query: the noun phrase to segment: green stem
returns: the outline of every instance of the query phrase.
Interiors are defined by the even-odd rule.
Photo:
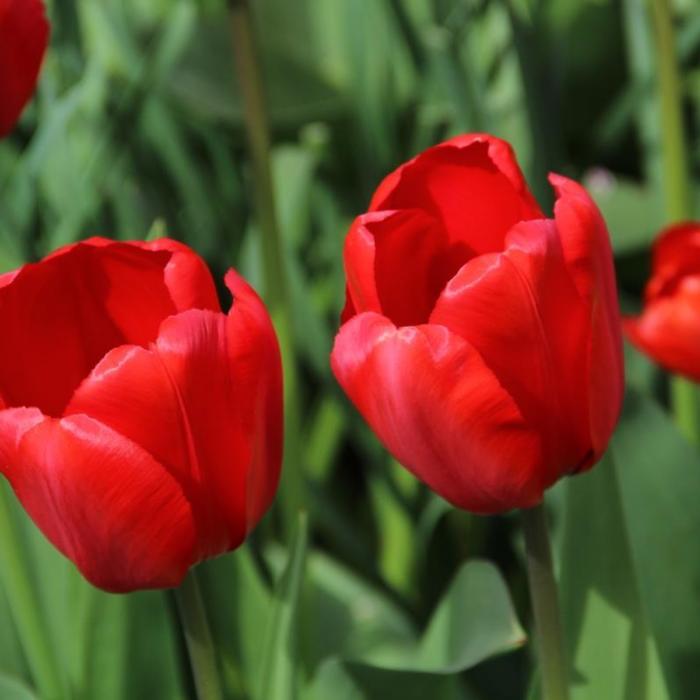
[[[239,86],[242,94],[253,176],[253,192],[258,222],[262,239],[265,295],[277,331],[282,354],[285,388],[285,457],[282,475],[281,491],[286,533],[290,540],[295,530],[299,511],[303,505],[303,475],[299,472],[300,432],[296,377],[296,363],[292,337],[293,321],[286,267],[284,261],[284,244],[278,222],[270,156],[271,142],[261,63],[254,30],[249,0],[230,0],[233,49]]]
[[[568,689],[568,667],[560,619],[557,586],[555,581],[544,504],[522,512],[522,521],[525,539],[528,580],[535,622],[535,631],[539,658],[542,692],[542,700],[567,700],[569,696]]]
[[[683,121],[681,79],[679,71],[671,9],[669,0],[649,0],[657,52],[658,91],[662,146],[662,166],[667,219],[672,222],[691,219],[693,215],[692,191],[687,158],[687,144]],[[672,382],[672,404],[677,423],[687,438],[698,443],[699,416],[700,408],[695,386],[683,377],[673,377]]]
[[[191,668],[197,693],[198,700],[222,700],[223,697],[219,681],[215,650],[199,586],[193,570],[175,592],[175,597],[179,616],[189,655]]]
[[[4,486],[0,483],[0,577],[32,676],[41,697],[47,700],[53,700],[64,696],[58,665],[50,647],[48,634],[42,622],[37,599],[19,537],[19,533],[8,507]]]
[[[700,437],[699,433],[700,423],[700,403],[697,386],[693,382],[678,375],[671,376],[671,401],[676,423],[683,435],[693,444],[700,445]]]
[[[650,0],[655,38],[657,47],[657,67],[661,123],[663,167],[667,216],[672,221],[684,220],[692,217],[692,204],[690,180],[686,156],[687,146],[683,123],[681,82],[676,53],[674,31],[669,0]]]

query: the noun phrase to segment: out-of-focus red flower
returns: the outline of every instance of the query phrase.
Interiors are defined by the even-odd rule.
[[[6,135],[13,127],[34,91],[39,71],[48,42],[49,28],[42,0],[0,0],[0,137]]]
[[[459,136],[424,152],[389,175],[375,193],[368,212],[356,218],[347,236],[344,252],[348,299],[331,359],[336,378],[388,450],[423,482],[455,505],[481,514],[537,505],[546,489],[562,476],[590,468],[603,454],[619,414],[623,391],[620,319],[610,245],[606,227],[595,204],[580,185],[557,174],[549,177],[557,196],[553,219],[546,218],[531,195],[508,144],[485,134]]]
[[[228,315],[221,311],[211,275],[203,261],[185,245],[166,239],[148,243],[119,243],[102,239],[92,239],[60,250],[41,261],[0,277],[0,466],[29,515],[57,548],[70,558],[93,584],[110,591],[177,586],[191,565],[237,547],[262,516],[273,499],[278,482],[282,445],[282,388],[279,349],[269,315],[256,293],[234,270],[224,278],[234,300]]]
[[[625,318],[624,325],[626,334],[632,343],[670,371],[681,374],[700,383],[700,222],[686,222],[668,228],[661,232],[653,247],[652,273],[645,290],[645,302],[642,314],[636,318]]]

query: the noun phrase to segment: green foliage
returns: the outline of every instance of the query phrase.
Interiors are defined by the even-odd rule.
[[[530,651],[518,619],[529,629],[530,617],[514,521],[509,516],[483,519],[456,512],[392,463],[336,386],[327,364],[344,298],[342,240],[352,217],[361,212],[381,177],[415,152],[457,132],[481,129],[510,140],[544,209],[552,203],[546,173],[553,169],[585,180],[609,223],[626,308],[637,303],[650,242],[665,220],[655,56],[646,0],[410,0],[255,0],[254,5],[272,125],[272,165],[299,359],[299,440],[309,520],[294,542],[284,542],[278,505],[244,548],[200,567],[227,698],[497,700],[536,697]],[[54,0],[48,3],[54,32],[36,100],[11,138],[0,141],[0,273],[91,234],[126,239],[171,235],[204,254],[218,278],[233,264],[261,289],[260,243],[252,205],[252,179],[225,0]],[[562,602],[573,670],[573,700],[692,700],[699,685],[697,657],[700,652],[700,560],[697,548],[700,457],[675,428],[666,411],[667,389],[660,372],[628,348],[628,403],[610,454],[595,470],[558,486],[550,495],[558,546]],[[183,646],[166,592],[111,596],[92,589],[41,536],[7,491],[8,513],[30,581],[18,607],[7,570],[0,574],[0,699],[41,699],[42,676],[27,640],[27,609],[56,658],[56,697],[106,700],[190,697]],[[694,2],[675,2],[692,172],[698,173],[700,15]]]

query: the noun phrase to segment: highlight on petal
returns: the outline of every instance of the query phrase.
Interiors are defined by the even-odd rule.
[[[467,263],[451,281],[443,292],[430,318],[430,323],[444,325],[467,340],[478,352],[514,400],[530,425],[537,426],[543,436],[547,453],[543,464],[551,479],[555,479],[566,464],[573,471],[584,461],[590,448],[588,424],[586,367],[581,366],[589,339],[586,305],[580,299],[566,269],[556,228],[552,220],[535,220],[519,224],[509,232],[504,253],[480,256]]]
[[[42,0],[1,0],[0,5],[0,137],[5,136],[14,126],[34,91],[42,61],[47,47],[49,36],[49,28]]]
[[[468,247],[472,254],[480,254],[502,250],[505,234],[515,224],[521,221],[543,217],[542,213],[528,189],[509,145],[499,139],[483,134],[472,134],[445,142],[425,151],[387,177],[377,190],[370,206],[370,211],[404,209],[423,209],[441,222],[450,243],[459,242]]]
[[[624,389],[624,368],[622,350],[621,323],[610,240],[605,223],[596,205],[582,186],[562,176],[551,174],[550,181],[556,191],[555,220],[567,266],[580,296],[588,306],[591,332],[589,344],[590,366],[588,379],[589,389],[588,401],[592,443],[597,458],[602,454],[620,414]]]
[[[429,325],[397,329],[389,320],[375,313],[359,314],[342,327],[336,339],[331,359],[332,368],[338,381],[385,446],[398,460],[431,488],[455,505],[479,513],[493,513],[518,507],[531,507],[539,502],[549,479],[538,468],[542,458],[541,436],[529,426],[518,407],[476,350],[463,339],[443,326]]]
[[[158,337],[148,350],[128,345],[109,352],[78,390],[66,410],[67,415],[87,414],[143,447],[179,480],[191,504],[198,535],[196,560],[220,554],[237,546],[269,507],[277,487],[281,462],[282,428],[282,392],[281,363],[276,338],[265,307],[249,286],[236,273],[228,273],[226,281],[235,297],[230,315],[194,309],[165,320]]]
[[[191,564],[195,535],[191,508],[175,478],[142,448],[90,417],[78,415],[61,419],[45,418],[35,409],[11,409],[0,412],[0,466],[29,515],[52,543],[75,563],[87,579],[100,588],[115,592],[126,592],[134,589],[171,587],[178,585]]]

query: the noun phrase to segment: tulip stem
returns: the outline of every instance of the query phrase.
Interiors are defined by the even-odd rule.
[[[280,492],[286,532],[291,541],[304,497],[303,475],[300,470],[300,413],[297,396],[296,363],[293,338],[293,312],[290,300],[284,243],[278,221],[271,158],[271,141],[261,62],[256,39],[249,0],[229,0],[233,48],[237,78],[242,97],[253,179],[253,194],[258,225],[261,234],[265,299],[269,306],[280,344],[283,366],[285,402],[285,454]]]
[[[222,700],[223,696],[220,685],[216,661],[216,654],[199,585],[194,571],[191,571],[179,587],[175,591],[175,597],[180,621],[186,643],[198,699],[203,700]]]
[[[50,645],[46,629],[42,623],[42,619],[30,573],[20,545],[19,533],[8,506],[4,485],[0,484],[0,578],[23,649],[27,659],[34,682],[41,698],[53,700],[64,696],[58,666]]]
[[[688,441],[696,445],[700,444],[699,430],[700,426],[700,399],[696,385],[692,381],[676,375],[671,377],[671,400],[676,423],[679,429]]]
[[[560,619],[557,585],[554,576],[546,515],[543,503],[536,507],[522,511],[522,519],[526,548],[527,571],[534,618],[541,679],[542,700],[568,700],[568,668]]]

